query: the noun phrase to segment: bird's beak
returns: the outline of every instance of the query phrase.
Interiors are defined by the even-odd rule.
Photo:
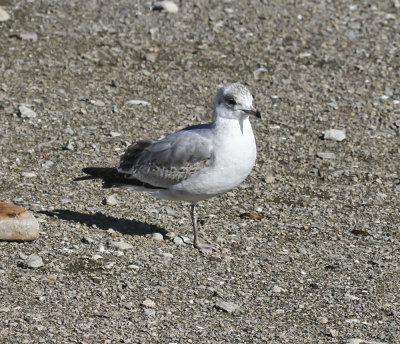
[[[245,113],[251,116],[253,116],[257,118],[261,119],[261,113],[257,110],[253,108],[249,110],[243,110]]]

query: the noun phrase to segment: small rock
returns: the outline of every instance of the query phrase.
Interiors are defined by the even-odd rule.
[[[269,184],[274,183],[275,179],[273,175],[270,174],[266,176],[265,179],[265,183]]]
[[[133,248],[133,245],[120,241],[111,241],[110,243],[109,241],[109,246],[120,250],[128,250]]]
[[[38,38],[37,34],[34,32],[24,32],[19,35],[21,39],[26,40],[31,40],[32,42],[36,42]]]
[[[170,1],[162,1],[155,3],[152,8],[152,10],[163,11],[165,11],[171,13],[177,13],[178,11],[178,7],[174,2]]]
[[[262,67],[254,71],[253,74],[255,80],[267,80],[268,76],[268,72],[266,68]]]
[[[23,105],[22,105],[20,106],[19,107],[19,112],[22,118],[33,118],[37,117],[37,115],[34,111]]]
[[[320,159],[326,160],[335,159],[336,157],[335,153],[329,152],[319,152],[318,154],[317,152],[317,157],[322,158]]]
[[[183,239],[179,236],[176,236],[173,240],[174,244],[179,246],[184,244],[184,243]]]
[[[105,104],[102,100],[92,100],[91,103],[96,106],[102,107],[106,105]]]
[[[0,22],[2,22],[6,21],[10,19],[10,15],[1,7],[0,8]]]
[[[118,200],[116,194],[114,194],[107,196],[104,200],[103,198],[102,204],[106,205],[110,205],[113,206],[118,204]]]
[[[69,140],[63,148],[65,150],[74,150],[74,146],[72,142],[72,141]]]
[[[322,318],[321,316],[318,320],[319,323],[323,324],[327,324],[328,322],[328,318],[324,316]]]
[[[326,140],[343,141],[346,137],[345,130],[331,129],[324,131],[324,139]]]
[[[267,291],[270,291],[274,293],[282,293],[287,291],[287,290],[275,284],[272,284],[267,287]]]
[[[97,260],[103,259],[104,258],[100,255],[96,254],[92,256],[91,259],[96,261]]]
[[[156,312],[154,309],[146,308],[144,310],[145,315],[150,316],[155,316]]]
[[[348,294],[345,294],[345,299],[351,301],[356,301],[360,300],[360,298],[356,296]]]
[[[88,244],[92,244],[95,243],[95,240],[87,236],[84,236],[81,240],[81,242]]]
[[[329,329],[329,332],[331,336],[332,337],[334,338],[338,336],[339,332],[337,330],[333,329]]]
[[[153,300],[149,299],[145,299],[142,303],[141,305],[147,308],[155,308],[156,306],[155,302]]]
[[[239,309],[239,305],[233,302],[229,302],[219,301],[215,303],[215,308],[223,311],[228,313],[232,313]]]
[[[70,135],[73,135],[74,133],[74,131],[69,127],[68,127],[64,129],[63,128],[62,133]]]
[[[171,240],[171,241],[175,239],[176,237],[176,233],[174,232],[167,232],[165,235],[165,236],[167,240]]]
[[[21,207],[17,206],[13,204],[5,203],[0,203],[0,240],[13,241],[31,241],[37,239],[39,236],[39,224],[35,218],[32,214]]]
[[[142,100],[130,100],[125,103],[127,105],[139,105],[146,106],[150,105],[150,103],[146,101]]]
[[[25,265],[30,268],[38,268],[43,266],[44,264],[42,259],[39,255],[35,254],[32,254],[25,260],[24,265]]]
[[[22,177],[27,178],[35,178],[37,176],[36,173],[32,172],[23,172],[21,173]]]
[[[109,135],[112,137],[119,137],[122,135],[120,133],[111,131]]]
[[[165,258],[169,259],[173,258],[173,254],[169,253],[162,253],[162,256]]]
[[[348,344],[365,344],[366,342],[361,339],[357,338],[352,338],[348,340],[345,342]]]
[[[152,233],[152,234],[151,238],[156,241],[162,241],[164,239],[162,234],[160,233]]]

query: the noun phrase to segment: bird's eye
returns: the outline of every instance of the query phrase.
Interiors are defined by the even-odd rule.
[[[226,98],[227,103],[230,105],[236,105],[237,104],[235,100],[232,98]]]

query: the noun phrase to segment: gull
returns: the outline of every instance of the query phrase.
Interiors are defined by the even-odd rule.
[[[190,126],[157,141],[151,140],[142,140],[130,145],[120,159],[119,163],[114,167],[88,167],[81,170],[87,175],[74,180],[103,179],[103,188],[121,187],[139,191],[145,191],[159,199],[178,201],[185,201],[191,203],[190,212],[193,229],[193,246],[204,253],[217,249],[212,245],[200,243],[198,234],[196,206],[198,202],[229,191],[241,183],[250,173],[255,163],[257,151],[255,140],[249,117],[261,118],[260,112],[253,107],[253,96],[246,86],[239,83],[227,84],[219,89],[215,100],[212,119],[212,123]]]

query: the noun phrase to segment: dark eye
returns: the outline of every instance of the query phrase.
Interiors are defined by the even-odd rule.
[[[226,98],[226,102],[230,105],[232,105],[232,106],[237,104],[235,100],[232,98]]]

